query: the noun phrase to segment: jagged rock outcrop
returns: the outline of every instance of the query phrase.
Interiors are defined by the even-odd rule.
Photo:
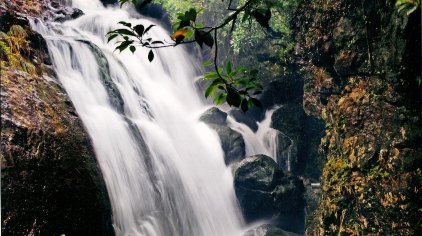
[[[299,62],[307,71],[304,88],[304,108],[307,113],[322,118],[326,124],[326,135],[322,140],[321,147],[327,159],[322,176],[322,197],[313,225],[308,226],[308,234],[313,235],[415,235],[421,232],[422,202],[421,175],[422,171],[421,114],[421,85],[416,78],[421,78],[421,42],[420,7],[409,16],[395,8],[395,1],[337,0],[315,0],[302,2],[295,19],[297,47],[300,57]]]
[[[303,199],[304,188],[302,180],[295,176],[286,176],[278,167],[277,163],[269,157],[264,155],[257,155],[247,158],[238,163],[233,166],[235,192],[243,213],[246,222],[252,222],[264,219],[270,220],[276,226],[294,232],[302,233],[303,225],[304,209],[305,203]]]
[[[2,235],[114,235],[111,219],[111,208],[101,173],[98,167],[90,140],[68,97],[54,77],[54,73],[47,64],[51,64],[45,41],[42,36],[31,30],[27,16],[41,16],[47,6],[55,3],[48,1],[34,2],[30,7],[22,1],[1,1],[0,6],[0,40],[1,112],[1,163]]]
[[[233,130],[227,126],[227,114],[215,107],[212,107],[205,112],[200,118],[200,120],[208,124],[211,128],[215,130],[219,136],[224,154],[224,159],[226,165],[242,160],[245,156],[245,143],[242,135],[236,131]]]
[[[291,171],[295,174],[310,178],[314,181],[318,181],[321,174],[324,161],[319,152],[319,144],[323,134],[324,128],[323,122],[321,120],[306,114],[302,107],[302,103],[297,101],[293,101],[283,105],[273,113],[271,121],[271,127],[279,131],[285,135],[280,135],[278,147],[280,152],[277,156],[284,160],[280,160],[277,162],[284,161],[290,154],[290,159]]]

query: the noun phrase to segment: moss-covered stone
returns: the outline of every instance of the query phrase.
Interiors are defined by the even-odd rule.
[[[421,187],[422,144],[421,139],[421,87],[416,78],[420,75],[421,42],[420,37],[420,8],[409,16],[397,12],[393,1],[338,1],[314,0],[303,2],[297,13],[296,30],[296,38],[299,42],[301,61],[305,66],[307,73],[304,88],[304,108],[307,113],[323,118],[326,123],[326,133],[321,142],[321,148],[327,159],[321,179],[322,183],[322,192],[321,201],[313,224],[308,226],[308,233],[312,235],[415,235],[421,232]]]
[[[44,64],[48,59],[42,37],[29,29],[28,20],[15,20],[42,13],[42,9],[25,8],[25,4],[18,6],[13,5],[21,1],[6,1],[9,7],[5,13],[4,3],[0,3],[1,19],[7,19],[22,25],[15,25],[7,21],[1,21],[6,31],[0,38],[2,45],[11,49],[0,57],[1,69],[1,163],[2,235],[113,235],[110,204],[102,176],[97,164],[90,140],[68,97],[55,78],[48,65]],[[25,15],[25,9],[31,13]],[[19,45],[14,44],[18,39]],[[20,18],[15,17],[20,13]]]

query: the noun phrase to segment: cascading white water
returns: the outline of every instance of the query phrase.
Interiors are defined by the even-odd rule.
[[[228,116],[228,125],[234,130],[240,133],[243,137],[245,142],[246,156],[250,156],[259,154],[263,154],[268,156],[272,158],[277,162],[277,143],[278,131],[270,127],[271,121],[271,117],[274,112],[277,108],[272,109],[267,111],[264,119],[262,122],[258,122],[258,128],[255,133],[250,127],[243,123],[236,121],[233,117]]]
[[[294,143],[292,139],[287,136],[283,133],[275,129],[271,128],[271,122],[273,113],[279,108],[277,106],[267,111],[266,111],[264,119],[260,122],[257,122],[258,128],[255,133],[250,127],[243,123],[238,122],[232,117],[228,116],[228,123],[230,127],[234,130],[238,132],[243,136],[245,143],[246,152],[246,156],[250,156],[259,154],[263,154],[269,156],[281,166],[290,172],[291,170],[291,154]],[[285,137],[290,140],[290,146],[285,150],[279,150],[279,145],[278,145],[280,137]],[[280,163],[279,164],[280,160],[285,160],[286,163]]]
[[[46,38],[57,76],[70,97],[92,140],[98,161],[104,177],[112,206],[115,230],[117,235],[210,235],[242,235],[242,221],[235,197],[231,172],[224,164],[223,155],[217,134],[198,120],[198,114],[204,106],[195,90],[192,79],[197,75],[197,63],[182,47],[170,48],[157,51],[153,62],[149,63],[146,57],[147,51],[139,48],[135,54],[129,52],[113,53],[114,45],[105,43],[105,33],[116,28],[119,21],[148,25],[154,23],[146,19],[135,19],[130,17],[127,11],[115,8],[104,8],[98,0],[73,0],[73,6],[82,9],[86,14],[75,20],[59,23],[45,23],[35,20],[31,25]],[[157,26],[149,32],[150,36],[158,40],[169,34]]]

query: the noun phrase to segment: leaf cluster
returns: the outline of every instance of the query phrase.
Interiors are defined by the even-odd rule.
[[[182,42],[185,38],[187,39],[191,39],[194,37],[193,41],[197,43],[201,48],[204,44],[211,48],[213,47],[214,43],[214,39],[211,34],[212,28],[210,30],[206,31],[203,24],[196,22],[198,14],[202,11],[201,10],[197,11],[195,8],[191,8],[183,13],[177,13],[177,21],[173,25],[173,29],[176,31],[171,35],[172,39],[178,43]]]
[[[190,8],[184,12],[176,14],[177,18],[173,25],[174,32],[171,36],[173,42],[169,43],[144,37],[148,30],[154,26],[152,25],[146,28],[142,25],[137,25],[133,27],[129,22],[118,22],[127,28],[113,30],[108,33],[108,41],[112,40],[120,35],[123,40],[117,42],[116,50],[122,51],[129,47],[132,52],[136,51],[135,43],[142,47],[150,48],[148,56],[149,61],[152,61],[154,57],[153,49],[162,48],[187,43],[196,43],[201,47],[205,45],[215,50],[214,57],[214,70],[204,75],[204,79],[211,81],[205,92],[205,97],[214,96],[213,100],[217,105],[226,102],[231,106],[238,107],[245,112],[252,106],[261,106],[259,100],[254,97],[262,92],[262,87],[257,81],[258,70],[247,71],[242,67],[233,70],[231,60],[227,60],[223,69],[218,68],[217,57],[218,45],[216,42],[218,29],[222,29],[227,25],[231,25],[231,33],[234,29],[237,21],[242,16],[241,22],[250,21],[254,21],[266,29],[270,30],[270,20],[272,16],[272,9],[281,4],[278,0],[248,0],[234,8],[232,6],[232,0],[229,0],[227,9],[230,13],[224,18],[221,23],[215,26],[204,26],[204,24],[197,22],[197,16],[203,10],[197,10],[194,8]],[[130,0],[119,0],[121,6]],[[144,0],[141,4],[148,4],[152,0]],[[137,4],[138,0],[131,0],[132,4]]]
[[[116,46],[115,50],[123,51],[129,47],[129,49],[133,54],[136,50],[136,42],[140,46],[150,48],[148,55],[148,60],[151,62],[154,58],[153,48],[160,47],[156,45],[164,45],[164,41],[154,40],[150,37],[145,37],[150,29],[156,25],[152,24],[146,27],[144,25],[140,24],[134,26],[130,23],[121,21],[117,24],[122,24],[125,28],[116,29],[112,31],[108,32],[106,36],[108,37],[107,41],[109,42],[119,36],[123,39],[116,42],[117,46]]]
[[[262,85],[257,80],[258,70],[252,70],[249,71],[242,67],[233,68],[230,60],[227,60],[224,68],[220,68],[216,71],[211,71],[205,74],[203,79],[210,81],[205,92],[205,97],[209,97],[213,96],[214,103],[218,105],[225,102],[231,106],[240,107],[245,113],[252,106],[262,107],[260,101],[254,97],[262,93]],[[206,65],[210,65],[212,63],[206,63]]]

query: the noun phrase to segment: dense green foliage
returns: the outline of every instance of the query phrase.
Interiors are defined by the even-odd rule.
[[[290,0],[285,2],[269,0],[246,0],[235,3],[231,1],[227,2],[222,1],[188,1],[175,0],[171,1],[159,1],[172,17],[173,27],[174,32],[171,36],[173,42],[169,43],[146,37],[147,33],[154,25],[148,26],[139,25],[133,26],[128,22],[118,22],[126,28],[117,29],[108,33],[109,41],[119,36],[124,40],[117,41],[116,50],[122,51],[129,48],[132,52],[136,52],[136,46],[146,47],[151,49],[148,54],[149,61],[153,61],[155,49],[176,46],[180,44],[197,43],[201,48],[205,45],[214,50],[214,71],[206,74],[204,79],[211,80],[205,92],[206,97],[213,96],[216,104],[227,102],[230,106],[239,107],[245,112],[252,106],[262,106],[256,97],[262,90],[262,81],[269,81],[273,78],[286,73],[287,55],[293,50],[293,44],[289,43],[290,31],[287,25],[289,18],[288,12],[296,6],[298,0]],[[258,61],[267,61],[257,69],[246,71],[245,67],[256,67]],[[133,4],[144,6],[153,1],[144,1],[140,3],[136,0],[131,0]],[[219,67],[219,61],[226,61],[224,68]],[[219,46],[223,48],[222,55],[217,54]],[[119,0],[121,6],[129,0]],[[259,75],[270,79],[257,79]],[[224,37],[220,40],[218,36]]]

